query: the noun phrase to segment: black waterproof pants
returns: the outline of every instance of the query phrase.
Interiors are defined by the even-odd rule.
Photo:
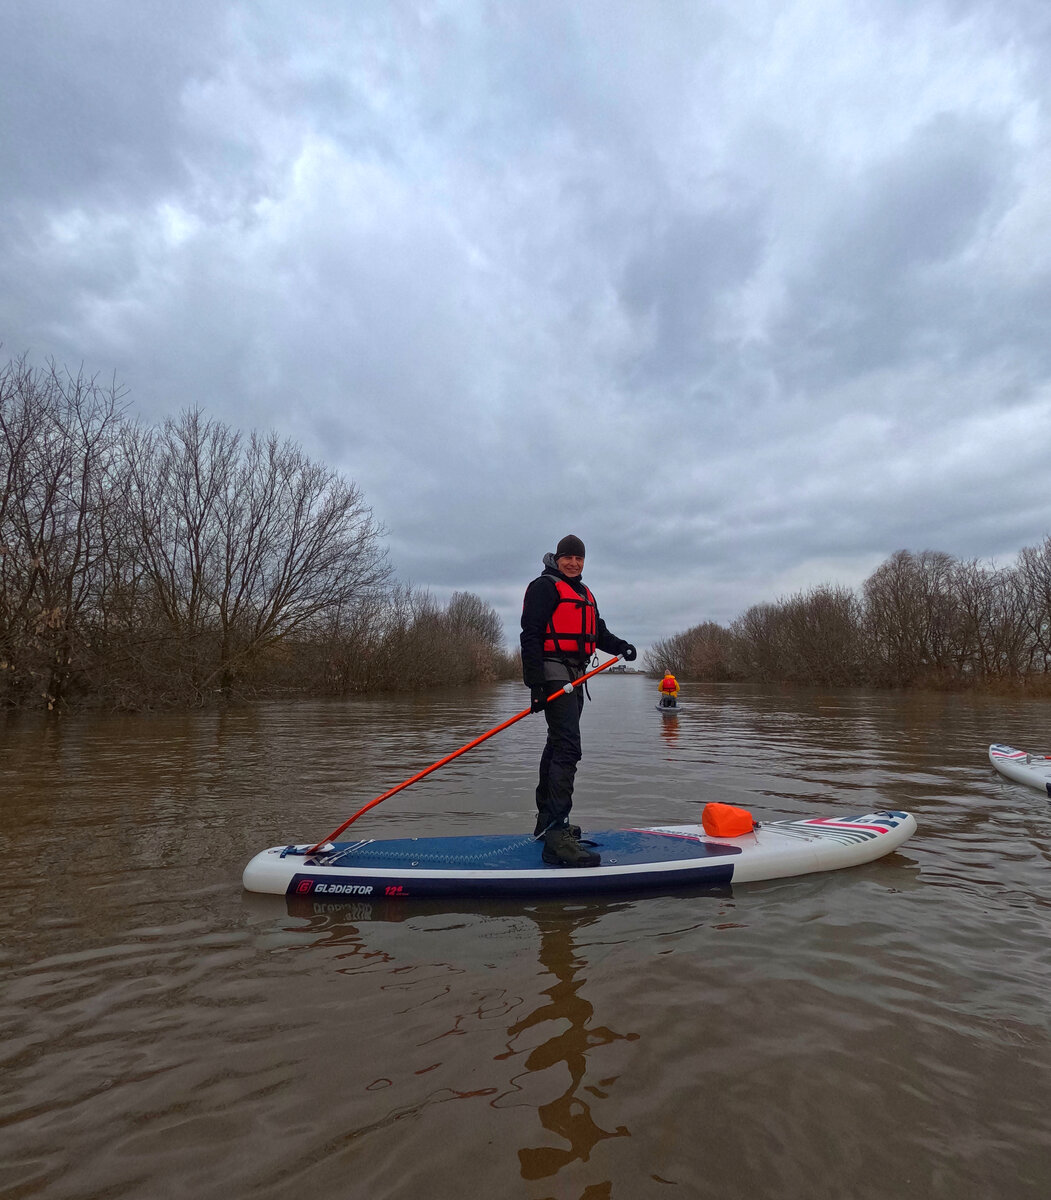
[[[547,704],[544,710],[548,731],[546,744],[541,758],[536,798],[538,814],[535,835],[539,836],[547,830],[567,825],[572,803],[572,795],[577,764],[581,758],[580,719],[584,701],[582,690],[579,686],[569,695],[563,695]],[[551,685],[552,690],[558,686],[557,681]]]

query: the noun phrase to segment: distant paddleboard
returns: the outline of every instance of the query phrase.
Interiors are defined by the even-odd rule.
[[[1051,797],[1051,757],[1032,753],[1001,744],[994,744],[989,747],[989,758],[995,769],[1008,779],[1023,784]]]
[[[278,846],[260,852],[248,863],[243,876],[244,889],[254,892],[335,900],[476,896],[499,897],[587,896],[634,890],[666,891],[688,886],[719,886],[789,877],[855,866],[872,861],[897,849],[916,829],[914,817],[902,811],[885,811],[854,816],[829,816],[768,823],[739,838],[708,837],[701,825],[658,826],[583,833],[602,857],[600,867],[572,868],[543,864],[540,843],[527,835],[483,835],[326,843],[315,854],[307,854],[313,844]]]

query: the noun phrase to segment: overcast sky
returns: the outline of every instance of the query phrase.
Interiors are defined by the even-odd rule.
[[[586,578],[612,631],[640,645],[826,581],[855,586],[898,548],[1007,560],[1051,533],[1051,4],[1046,0],[456,0],[441,3],[353,0],[0,0],[0,359],[23,354],[119,378],[137,416],[152,423],[194,405],[240,429],[276,429],[358,484],[384,527],[396,576],[444,599],[468,589],[497,607],[513,642],[525,584],[567,531],[587,542]]]

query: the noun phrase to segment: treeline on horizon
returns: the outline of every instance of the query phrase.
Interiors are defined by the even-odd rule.
[[[442,607],[430,594],[394,580],[380,529],[357,486],[276,436],[245,435],[192,409],[153,428],[129,419],[121,390],[56,368],[33,369],[23,357],[0,368],[0,709],[59,708],[82,703],[129,709],[206,703],[218,697],[345,694],[380,689],[410,689],[517,676],[518,660],[503,647],[502,625],[496,610],[471,593],[458,592]]]
[[[1001,568],[975,560],[959,560],[944,552],[900,550],[879,566],[858,590],[834,584],[821,585],[777,601],[755,605],[728,626],[708,621],[653,645],[646,655],[647,668],[662,674],[666,669],[685,679],[712,681],[751,681],[835,686],[1024,689],[1051,693],[1051,535],[1039,546],[1022,548],[1013,565]]]

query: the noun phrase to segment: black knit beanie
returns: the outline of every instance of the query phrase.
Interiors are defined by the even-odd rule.
[[[574,535],[567,535],[560,540],[556,548],[555,557],[556,559],[563,556],[574,556],[585,557],[585,549],[584,544],[579,538]]]

